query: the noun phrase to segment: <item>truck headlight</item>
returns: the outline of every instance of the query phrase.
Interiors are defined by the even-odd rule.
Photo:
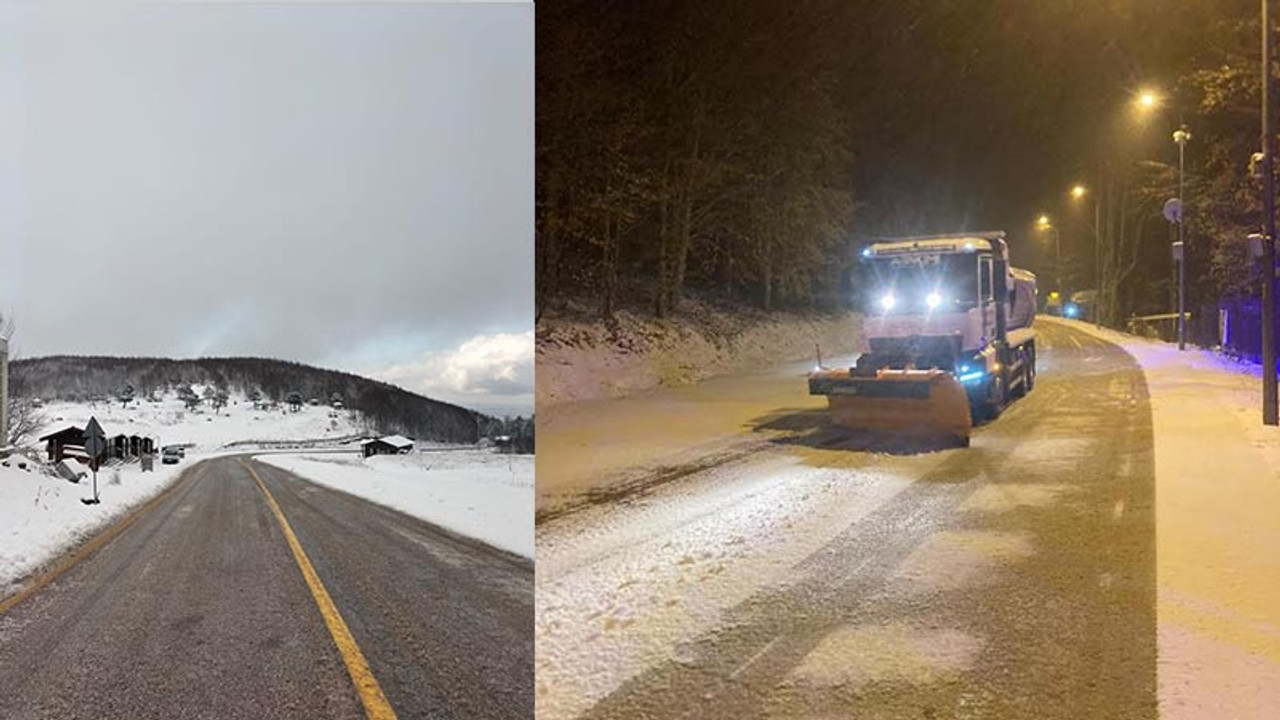
[[[928,294],[925,299],[926,304],[929,309],[936,309],[941,303],[942,299],[940,294],[936,291]]]
[[[880,306],[885,310],[891,310],[896,304],[896,299],[892,292],[886,293],[880,298]]]

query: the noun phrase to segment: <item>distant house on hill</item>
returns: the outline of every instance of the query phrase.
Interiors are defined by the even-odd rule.
[[[369,457],[375,455],[389,455],[410,453],[413,449],[414,443],[413,439],[398,435],[392,435],[383,437],[366,440],[361,443],[363,457]]]
[[[88,459],[84,447],[86,436],[82,428],[74,426],[69,426],[61,430],[39,438],[40,442],[46,443],[46,449],[50,462],[56,463],[67,457]]]

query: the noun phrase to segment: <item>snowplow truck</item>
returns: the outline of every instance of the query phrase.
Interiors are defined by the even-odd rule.
[[[809,377],[809,394],[827,396],[833,423],[852,429],[900,435],[954,438],[959,445],[968,447],[971,429],[976,423],[995,418],[1012,399],[1028,393],[1034,385],[1036,372],[1035,334],[1031,327],[1036,309],[1035,275],[1009,266],[1007,241],[1002,231],[885,239],[862,250],[862,284],[864,291],[863,350],[852,368],[817,368]]]

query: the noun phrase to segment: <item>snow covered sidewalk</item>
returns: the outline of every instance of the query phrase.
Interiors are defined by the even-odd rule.
[[[1271,717],[1280,703],[1280,429],[1261,425],[1261,367],[1234,362],[1210,351],[1195,349],[1179,352],[1175,345],[1144,339],[1078,322],[1047,318],[1037,322],[1061,323],[1121,346],[1143,366],[1151,398],[1156,461],[1158,676],[1162,719]]]
[[[534,557],[534,457],[526,455],[505,455],[486,450],[462,449],[422,451],[406,455],[372,457],[365,459],[353,455],[325,454],[306,455],[274,454],[256,456],[258,461],[281,468],[317,483],[367,499],[528,558]]]

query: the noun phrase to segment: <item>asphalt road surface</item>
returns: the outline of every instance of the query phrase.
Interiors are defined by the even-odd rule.
[[[972,448],[919,453],[840,436],[812,406],[779,410],[753,420],[746,434],[770,438],[763,450],[544,522],[539,526],[537,651],[538,717],[547,720],[578,718],[1155,718],[1156,711],[1155,553],[1153,444],[1149,400],[1142,371],[1124,351],[1067,326],[1039,325],[1040,375],[1034,392],[976,431]]]
[[[51,719],[362,719],[368,709],[267,497],[242,458],[219,458],[191,468],[169,496],[101,548],[0,617],[0,717],[6,720]],[[446,533],[418,520],[255,462],[252,467],[282,512],[386,701],[397,718],[529,718],[533,711],[533,574],[531,564]]]

